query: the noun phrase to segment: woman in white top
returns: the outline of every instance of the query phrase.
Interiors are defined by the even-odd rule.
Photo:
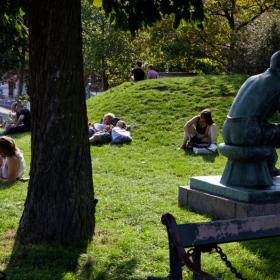
[[[17,148],[15,143],[13,139],[9,137],[5,136],[1,136],[3,137],[0,137],[0,183],[13,183],[23,175],[25,168],[25,161],[23,155],[19,149]]]
[[[190,145],[195,144],[203,144],[201,143],[210,144],[216,144],[217,142],[217,128],[213,120],[211,115],[211,111],[209,109],[205,109],[199,113],[201,114],[196,116],[195,116],[186,123],[184,127],[184,135],[183,142],[180,148],[186,150],[187,146],[188,141]]]

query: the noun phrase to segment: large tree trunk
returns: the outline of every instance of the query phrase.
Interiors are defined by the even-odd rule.
[[[85,98],[83,83],[83,72],[81,26],[81,0],[48,0],[42,1],[30,0],[30,68],[31,82],[30,86],[32,122],[31,141],[32,151],[30,179],[27,198],[18,233],[18,240],[23,243],[29,242],[34,243],[47,241],[64,242],[90,239],[93,233],[95,221],[94,219],[95,205],[93,190],[90,151],[87,134],[87,122]]]

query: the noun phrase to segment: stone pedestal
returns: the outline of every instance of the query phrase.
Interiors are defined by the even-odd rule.
[[[240,187],[232,187],[226,186],[220,183],[221,176],[200,176],[191,178],[190,186],[185,186],[179,187],[179,194],[178,201],[180,207],[185,207],[200,213],[223,219],[234,218],[241,218],[253,216],[280,214],[280,177],[274,177],[272,185],[263,189],[251,189]]]

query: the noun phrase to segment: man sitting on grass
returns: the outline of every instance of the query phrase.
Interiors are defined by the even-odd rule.
[[[11,110],[15,112],[16,112],[16,116],[15,121],[6,125],[5,129],[0,135],[5,135],[19,133],[30,131],[31,125],[31,116],[30,111],[26,108],[20,103],[18,102],[16,102],[11,105]]]

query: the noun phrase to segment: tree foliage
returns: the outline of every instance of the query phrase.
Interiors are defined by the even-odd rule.
[[[270,57],[275,51],[279,50],[280,32],[280,10],[275,10],[262,15],[254,24],[250,24],[242,34],[239,39],[237,43],[236,71],[243,73],[259,73],[264,71],[268,66],[270,62]]]
[[[175,15],[174,20],[174,26],[178,27],[181,20],[202,22],[204,18],[203,7],[203,0],[184,0],[186,1],[178,0],[130,0],[121,1],[115,0],[103,0],[103,6],[105,11],[111,22],[124,29],[129,30],[133,33],[143,27],[150,26],[157,21],[161,20],[163,16],[173,14]]]
[[[237,72],[239,61],[235,60],[238,56],[238,43],[243,34],[247,29],[249,25],[251,25],[264,14],[276,9],[276,0],[261,0],[257,1],[253,0],[207,0],[205,3],[205,12],[207,16],[207,23],[205,24],[205,28],[202,32],[204,42],[212,47],[212,52],[219,52],[221,57],[224,59],[227,71],[232,72]]]
[[[25,47],[27,35],[27,30],[24,24],[23,20],[25,16],[25,11],[27,7],[26,1],[14,0],[16,1],[8,0],[4,1],[0,1],[0,31],[1,35],[0,46],[1,53],[0,54],[0,73],[12,67],[16,67],[21,59],[22,52],[22,48]]]
[[[106,89],[106,84],[112,86],[120,83],[126,80],[131,67],[132,62],[135,58],[135,48],[132,42],[131,35],[127,32],[118,30],[112,27],[105,16],[104,11],[101,7],[96,7],[88,3],[88,1],[82,1],[83,6],[82,13],[83,37],[84,68],[86,76],[90,76],[92,73],[97,72],[101,75]]]

